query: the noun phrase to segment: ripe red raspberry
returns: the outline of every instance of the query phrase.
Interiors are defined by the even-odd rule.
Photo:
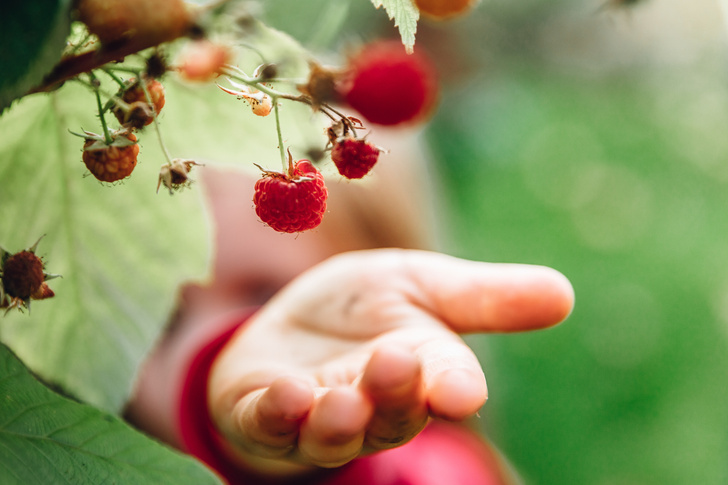
[[[110,146],[101,138],[94,136],[87,138],[84,144],[82,159],[87,168],[101,182],[116,182],[129,176],[136,166],[138,153],[140,149],[135,135],[130,133],[117,135]]]
[[[299,160],[294,166],[292,158],[289,158],[289,167],[287,173],[264,171],[263,177],[256,182],[253,200],[257,214],[262,221],[278,232],[295,233],[315,228],[320,224],[326,209],[326,201],[328,194],[322,174],[307,160]]]
[[[407,54],[403,45],[395,41],[380,41],[364,47],[360,53],[351,59],[338,88],[344,100],[370,122],[382,125],[395,125],[406,122],[418,122],[431,113],[437,99],[438,87],[436,72],[430,60],[420,53]]]
[[[334,142],[331,154],[331,157],[339,172],[343,176],[350,179],[359,179],[365,176],[377,162],[380,154],[380,149],[365,140],[348,137],[341,138]]]
[[[426,16],[437,20],[441,20],[464,14],[469,11],[471,7],[475,4],[477,0],[415,0],[414,2],[418,9]]]
[[[154,118],[152,107],[147,101],[142,85],[135,77],[127,81],[127,87],[122,90],[116,95],[129,106],[117,105],[112,110],[120,124],[138,129],[143,127],[152,123]],[[158,116],[165,104],[165,95],[163,85],[155,79],[143,78],[148,91],[155,111]]]

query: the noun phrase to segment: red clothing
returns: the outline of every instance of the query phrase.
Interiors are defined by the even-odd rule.
[[[502,463],[495,452],[479,437],[457,425],[438,422],[433,422],[413,440],[401,447],[357,459],[342,467],[331,470],[324,469],[316,473],[284,482],[299,485],[503,485],[510,483]],[[218,449],[217,432],[209,416],[206,397],[208,373],[216,356],[241,323],[232,321],[233,325],[200,345],[199,351],[191,361],[181,392],[178,420],[179,431],[185,451],[201,460],[223,477],[231,485],[262,485],[282,482],[263,478],[241,469],[226,459]]]

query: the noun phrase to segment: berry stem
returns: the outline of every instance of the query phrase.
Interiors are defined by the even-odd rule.
[[[158,124],[157,117],[157,113],[152,99],[145,81],[139,74],[137,78],[139,83],[143,90],[147,102],[151,108],[153,122],[158,139],[164,156],[167,161],[167,163],[170,167],[172,165],[172,161],[171,157],[163,140],[162,134]]]
[[[305,102],[304,99],[298,99],[304,97],[291,95],[278,91],[263,84],[261,79],[250,77],[245,74],[241,69],[231,65],[227,65],[220,71],[230,78],[250,86],[271,97],[273,104],[279,98]]]
[[[90,85],[94,91],[97,103],[98,114],[102,127],[105,141],[108,146],[114,141],[110,134],[104,115],[104,109],[101,100],[99,86],[99,81],[92,72],[88,73],[90,80]]]
[[[356,133],[356,129],[353,122],[344,114],[327,104],[321,104],[322,109],[328,116],[327,110],[329,110],[339,117],[344,124],[351,130],[352,135],[356,138],[358,137]]]
[[[283,169],[283,173],[288,173],[288,164],[286,159],[284,147],[281,127],[280,120],[279,105],[274,97],[273,101],[274,113],[279,149]]]
[[[110,77],[122,88],[126,88],[126,83],[115,74],[111,69],[107,68],[103,68],[102,70]]]

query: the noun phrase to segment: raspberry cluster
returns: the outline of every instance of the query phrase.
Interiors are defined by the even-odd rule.
[[[224,75],[231,87],[215,83],[224,92],[246,102],[256,116],[267,116],[274,112],[282,158],[283,146],[278,108],[280,101],[302,102],[331,119],[331,125],[326,131],[328,140],[322,153],[329,152],[331,161],[341,176],[350,179],[361,179],[370,173],[384,151],[357,133],[363,126],[359,119],[339,112],[339,106],[352,110],[369,124],[384,126],[408,125],[424,121],[433,111],[438,96],[438,84],[434,66],[422,52],[408,53],[399,41],[379,41],[367,44],[349,56],[344,66],[338,69],[324,68],[311,60],[308,81],[295,84],[299,95],[281,92],[272,86],[287,81],[276,79],[277,65],[264,62],[249,76],[239,68],[229,64],[233,56],[227,46],[210,41],[193,21],[185,9],[168,18],[157,20],[165,39],[178,37],[183,25],[192,38],[181,51],[176,64],[168,65],[164,56],[157,50],[147,58],[146,69],[132,71],[136,75],[124,81],[119,75],[130,70],[107,65],[98,70],[100,75],[107,75],[120,85],[118,92],[102,105],[100,83],[92,72],[88,84],[96,95],[103,134],[84,132],[83,161],[91,174],[102,182],[113,183],[129,177],[135,168],[140,150],[135,133],[154,123],[166,103],[164,89],[158,78],[172,70],[188,82],[208,82]],[[288,161],[283,160],[284,170],[280,172],[265,170],[255,186],[254,207],[261,220],[276,231],[294,233],[314,228],[320,224],[326,209],[327,191],[322,174],[308,159],[295,162],[289,152]],[[121,12],[120,0],[105,3],[98,0],[78,0],[77,7],[79,17],[106,47],[125,41],[138,26],[140,35],[153,35],[144,29],[150,24],[149,18],[137,19],[123,15],[111,15],[112,11]],[[199,163],[179,158],[171,159],[163,148],[168,161],[160,170],[156,191],[163,185],[171,192],[190,185],[189,171]],[[441,2],[434,0],[418,0],[417,5],[426,14],[445,17],[468,8],[473,1]],[[103,117],[107,111],[111,112],[121,126],[119,130],[109,130]],[[157,14],[145,6],[141,9],[152,19]],[[164,6],[175,5],[181,0],[169,0]]]

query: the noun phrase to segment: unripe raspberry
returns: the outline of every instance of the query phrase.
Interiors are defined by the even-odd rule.
[[[225,65],[229,63],[232,56],[230,50],[225,46],[220,44],[216,44],[206,39],[202,39],[188,43],[180,54],[178,71],[181,77],[189,81],[193,81],[202,82],[209,81],[219,76],[221,70]]]
[[[270,96],[250,86],[238,83],[230,79],[227,80],[237,89],[230,89],[217,84],[220,89],[229,94],[236,96],[239,100],[242,99],[248,101],[253,113],[258,116],[268,116],[271,112],[273,108],[272,100]]]
[[[315,228],[320,224],[326,209],[326,201],[328,194],[322,174],[307,160],[299,160],[294,166],[291,158],[289,162],[288,173],[264,171],[264,176],[255,183],[254,201],[256,213],[262,221],[278,232],[295,233]]]
[[[112,183],[121,180],[129,176],[136,166],[138,153],[140,149],[135,134],[128,133],[117,136],[111,145],[107,145],[104,141],[92,138],[86,139],[82,159],[87,168],[99,181]]]
[[[128,104],[128,108],[118,105],[113,108],[113,112],[120,124],[138,129],[143,127],[152,123],[154,119],[154,115],[152,112],[152,107],[147,101],[144,89],[141,84],[136,78],[132,78],[127,83],[128,87],[122,90],[118,95],[124,103]],[[155,112],[158,115],[164,106],[165,102],[165,98],[164,87],[158,80],[149,78],[144,78],[145,83]]]
[[[477,0],[414,0],[415,4],[422,14],[430,18],[438,20],[442,20],[467,13],[477,2]]]
[[[364,47],[359,54],[351,59],[338,89],[343,99],[354,109],[370,122],[382,125],[395,125],[403,123],[420,121],[432,112],[438,93],[438,84],[435,68],[428,58],[418,52],[407,54],[403,45],[395,41],[380,41]]]
[[[339,172],[343,176],[350,179],[360,179],[369,173],[378,160],[380,152],[380,149],[365,140],[347,137],[338,140],[334,143],[331,153],[331,157]]]

